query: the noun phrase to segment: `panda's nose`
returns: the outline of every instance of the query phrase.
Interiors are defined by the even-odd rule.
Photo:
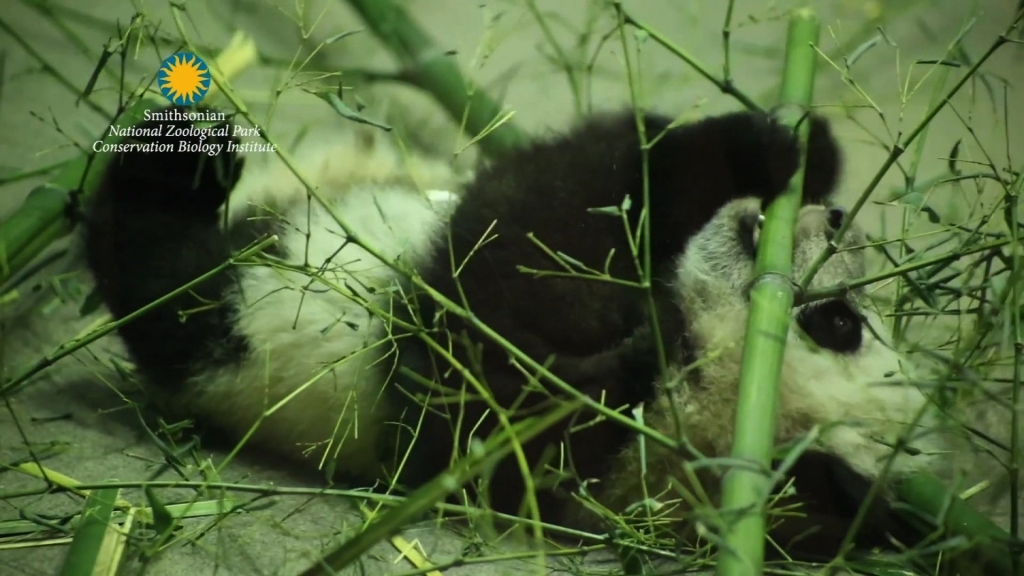
[[[833,207],[828,209],[826,219],[828,226],[833,230],[838,230],[843,224],[846,215],[845,210],[839,207]]]

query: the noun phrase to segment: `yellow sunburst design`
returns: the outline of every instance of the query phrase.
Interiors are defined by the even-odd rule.
[[[208,66],[200,57],[189,52],[180,52],[169,56],[162,64],[157,76],[158,87],[162,94],[174,104],[183,106],[198,103],[207,93],[211,85]]]

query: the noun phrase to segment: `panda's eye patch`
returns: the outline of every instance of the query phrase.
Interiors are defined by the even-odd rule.
[[[830,300],[824,302],[813,304],[800,311],[797,317],[797,321],[800,327],[818,346],[839,353],[853,353],[860,348],[862,340],[862,318],[845,300]]]

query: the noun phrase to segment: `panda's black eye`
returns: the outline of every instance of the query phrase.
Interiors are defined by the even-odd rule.
[[[797,321],[801,328],[818,346],[839,353],[851,353],[856,351],[860,348],[862,340],[862,318],[848,303],[842,300],[832,300],[810,305],[798,314]]]

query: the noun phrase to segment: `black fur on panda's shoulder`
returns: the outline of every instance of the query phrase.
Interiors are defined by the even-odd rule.
[[[188,120],[151,120],[138,124],[135,136],[125,137],[121,143],[129,147],[112,153],[96,192],[86,205],[83,217],[85,255],[101,297],[116,318],[122,318],[222,264],[236,251],[268,231],[265,219],[243,224],[224,232],[217,214],[240,177],[243,161],[227,144],[238,144],[236,137],[213,135],[202,140],[196,135],[178,135],[178,130],[193,125]],[[174,390],[201,367],[234,361],[247,351],[247,342],[233,330],[235,307],[225,299],[234,279],[230,270],[209,279],[166,305],[149,311],[144,322],[129,322],[118,329],[142,375],[155,384]],[[202,143],[224,146],[218,155],[182,150],[182,146]],[[161,110],[190,111],[181,106]],[[170,148],[164,151],[155,150],[156,144]]]
[[[592,213],[591,209],[620,206],[627,194],[632,200],[627,216],[631,230],[637,230],[644,198],[644,158],[633,112],[591,120],[567,134],[536,143],[503,157],[480,171],[451,218],[450,253],[444,249],[424,275],[426,282],[452,301],[466,305],[472,314],[538,363],[553,359],[549,368],[570,385],[613,408],[631,407],[651,397],[659,368],[646,295],[634,286],[601,280],[537,275],[522,270],[565,271],[548,253],[560,253],[617,279],[640,281],[621,217]],[[764,113],[738,112],[671,128],[669,118],[649,114],[642,117],[647,141],[656,140],[647,154],[652,282],[665,350],[682,355],[676,360],[691,361],[685,323],[666,288],[676,259],[689,239],[727,202],[743,197],[758,196],[766,205],[783,191],[799,167],[801,156],[797,135]],[[518,406],[516,416],[533,414],[559,396],[553,390],[525,392],[527,369],[511,362],[507,353],[453,314],[441,315],[425,295],[419,299],[421,322],[443,340],[445,329],[451,334],[453,355],[485,381],[500,406]],[[429,476],[449,463],[453,422],[461,422],[460,453],[466,453],[469,429],[478,437],[487,437],[495,427],[493,414],[480,424],[486,408],[479,402],[467,402],[460,415],[431,413],[420,436],[431,441],[415,447],[415,468]],[[608,462],[630,437],[621,427],[604,422],[574,432],[565,457],[580,478],[600,477]],[[840,154],[825,121],[811,115],[808,165],[803,194],[805,203],[827,203],[838,179]],[[402,358],[406,367],[457,391],[464,385],[462,377],[412,339],[403,339]],[[501,512],[517,512],[524,493],[523,479],[514,460],[502,463],[490,478],[491,505]],[[575,423],[587,422],[594,415],[585,414],[550,429],[523,449],[534,469]],[[538,493],[542,510],[556,510],[556,490]]]

